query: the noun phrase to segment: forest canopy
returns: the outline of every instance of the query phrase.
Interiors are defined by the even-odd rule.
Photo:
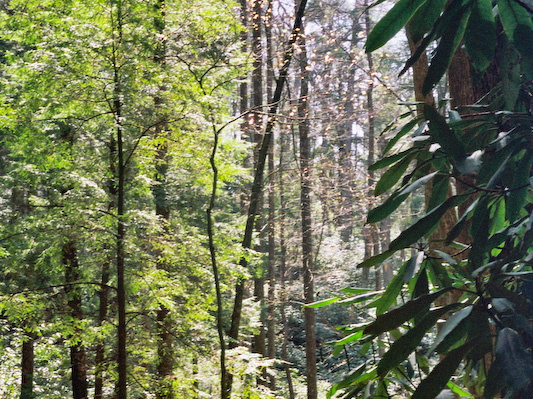
[[[533,396],[533,277],[531,248],[533,244],[533,110],[533,5],[523,0],[377,0],[278,0],[142,0],[8,0],[0,2],[0,258],[0,396],[7,398],[160,398],[437,398],[447,397],[524,399]]]

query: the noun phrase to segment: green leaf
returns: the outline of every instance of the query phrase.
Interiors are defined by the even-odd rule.
[[[440,330],[435,340],[430,348],[427,353],[427,357],[428,356],[450,335],[472,312],[473,306],[469,306],[456,312],[449,316],[446,322]],[[467,332],[465,330],[463,334]]]
[[[417,149],[415,148],[410,148],[397,154],[396,154],[385,157],[379,160],[373,164],[369,166],[368,170],[378,170],[386,167],[394,163],[403,158],[409,153]]]
[[[381,376],[385,375],[388,371],[397,366],[409,356],[416,348],[428,330],[436,324],[439,319],[448,312],[456,307],[456,304],[451,304],[431,311],[422,318],[416,325],[395,341],[381,359],[377,366],[377,373]]]
[[[423,5],[427,0],[399,0],[387,14],[377,23],[368,36],[365,46],[365,51],[369,53],[379,48],[389,41],[393,37],[403,28],[415,13],[419,7]]]
[[[438,18],[444,7],[446,0],[432,0],[425,3],[418,9],[410,21],[408,27],[412,40],[416,43],[422,39],[425,33],[429,32]]]
[[[384,332],[392,330],[400,326],[404,323],[416,316],[419,312],[423,311],[435,300],[446,292],[450,291],[452,287],[448,287],[433,293],[419,297],[406,303],[400,307],[378,316],[375,321],[366,326],[364,330],[364,334],[374,335],[378,335]]]
[[[419,269],[422,262],[424,258],[424,251],[419,251],[415,256],[411,257],[407,264],[405,272],[405,274],[403,277],[403,283],[406,283],[410,281],[414,275]]]
[[[450,176],[447,174],[437,174],[434,179],[432,183],[431,190],[431,195],[426,208],[430,210],[441,204],[448,198],[450,182]]]
[[[414,224],[405,230],[395,239],[389,244],[389,251],[394,251],[409,247],[412,244],[416,242],[425,235],[440,222],[440,220],[448,209],[461,203],[464,199],[466,195],[457,195],[449,198],[443,203],[429,212]]]
[[[390,196],[380,205],[374,208],[368,212],[366,223],[376,223],[384,219],[391,214],[408,198],[409,194],[399,195],[395,193]]]
[[[374,195],[378,196],[382,194],[394,186],[403,175],[409,166],[415,155],[414,153],[409,153],[403,158],[391,167],[382,175],[380,179],[377,183],[374,191]]]
[[[393,250],[389,250],[379,254],[371,257],[365,260],[356,267],[358,268],[362,268],[374,266],[381,263],[393,255],[396,252]]]
[[[519,333],[510,328],[506,327],[499,332],[496,348],[496,360],[499,364],[505,381],[514,391],[519,391],[526,387],[531,381],[533,374],[533,361],[527,347]]]
[[[378,295],[384,292],[385,291],[379,290],[381,291],[376,291],[364,293],[356,296],[343,299],[337,302],[339,304],[348,305],[356,303],[359,303],[370,299],[377,295]]]
[[[341,345],[342,346],[351,343],[360,339],[364,335],[363,330],[361,330],[347,336],[340,340],[334,342],[336,346],[337,345]]]
[[[432,138],[440,145],[442,150],[449,155],[456,161],[463,160],[467,157],[467,153],[463,144],[457,137],[454,131],[449,127],[445,118],[433,107],[426,104],[424,107],[424,115],[429,122],[429,130]]]
[[[417,116],[404,125],[396,134],[393,138],[390,139],[383,151],[383,155],[387,154],[394,146],[397,142],[414,128],[421,121],[421,117]],[[419,127],[425,127],[426,123],[425,122]]]
[[[498,0],[499,15],[505,32],[513,46],[519,51],[523,58],[521,64],[523,66],[522,71],[526,75],[528,79],[533,79],[533,49],[530,47],[533,42],[533,23],[529,14],[517,1],[511,0]]]
[[[421,399],[434,398],[441,392],[463,359],[473,347],[474,343],[472,342],[468,342],[463,345],[451,351],[441,362],[437,364],[431,372],[419,385],[411,397],[411,399]]]
[[[399,207],[411,193],[430,181],[438,172],[434,172],[420,178],[405,188],[398,192],[392,194],[384,203],[369,211],[366,223],[375,223],[380,221],[387,217]]]
[[[450,23],[445,25],[443,33],[435,54],[431,61],[422,89],[425,96],[440,80],[447,70],[450,64],[454,54],[462,39],[465,31],[470,14],[471,6],[470,2],[465,6],[461,6],[455,18],[450,19]]]
[[[492,8],[492,4],[491,0],[477,0],[473,6],[466,30],[464,38],[466,50],[470,58],[475,69],[480,72],[485,71],[490,64],[494,56],[497,41],[496,26]]]
[[[338,297],[333,297],[331,298],[330,298],[322,300],[307,304],[304,305],[304,308],[317,308],[329,305],[338,301],[342,298]]]
[[[398,296],[400,292],[404,282],[404,278],[407,268],[409,261],[403,264],[388,285],[384,293],[376,300],[369,306],[371,307],[376,306],[376,314],[378,315],[382,314],[388,310],[395,303]]]
[[[510,222],[514,222],[519,216],[525,204],[528,190],[528,185],[531,167],[533,163],[533,151],[526,151],[522,158],[518,163],[513,179],[513,185],[510,189],[510,191],[507,195],[506,200],[506,210],[507,218]]]

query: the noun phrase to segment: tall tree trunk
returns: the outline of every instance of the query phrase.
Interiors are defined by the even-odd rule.
[[[169,164],[168,155],[168,120],[165,110],[161,110],[165,103],[162,96],[167,88],[162,85],[154,99],[154,111],[159,119],[156,126],[154,135],[155,139],[161,139],[156,151],[155,164],[155,184],[152,188],[155,205],[155,212],[163,225],[162,233],[164,237],[167,233],[170,220],[170,209],[167,199],[167,176]],[[156,315],[157,323],[157,351],[158,355],[157,372],[158,383],[156,394],[156,399],[174,399],[172,380],[174,359],[171,312],[166,306],[160,305]],[[156,15],[154,19],[154,25],[159,38],[165,38],[165,0],[158,0],[156,4]],[[166,47],[164,39],[160,39],[154,50],[154,60],[159,67],[164,70],[166,66]],[[165,261],[161,250],[156,250],[157,259],[156,266],[159,270],[169,271],[170,267]]]
[[[87,361],[85,348],[79,338],[82,334],[81,328],[79,324],[83,321],[82,300],[79,287],[75,285],[79,280],[79,272],[80,274],[76,247],[76,243],[72,240],[70,240],[62,246],[62,262],[65,269],[65,292],[67,300],[68,311],[72,320],[75,325],[73,335],[68,338],[72,341],[70,348],[71,375],[73,399],[88,399]]]
[[[280,144],[279,159],[279,182],[280,220],[279,226],[280,266],[280,312],[282,328],[282,335],[281,358],[284,362],[284,366],[285,374],[289,391],[289,399],[295,399],[295,395],[291,373],[288,354],[288,348],[289,328],[287,320],[286,309],[287,297],[286,290],[287,256],[287,246],[285,238],[286,212],[286,207],[284,187],[284,169],[283,158],[285,146],[282,135]]]
[[[305,36],[303,33],[300,37],[300,71],[301,77],[298,110],[298,121],[300,148],[300,175],[301,197],[300,201],[302,225],[302,252],[304,295],[305,303],[314,303],[313,246],[312,217],[311,202],[311,156],[308,119],[309,115],[308,100],[309,89],[308,84],[308,66]],[[306,343],[306,361],[307,399],[316,399],[318,394],[317,389],[317,369],[315,312],[313,308],[304,308],[304,312]]]
[[[308,0],[301,0],[295,16],[295,21],[287,45],[282,62],[272,99],[269,108],[269,114],[258,154],[251,191],[250,200],[242,246],[245,249],[251,249],[253,232],[263,185],[263,178],[266,160],[272,137],[272,133],[277,114],[279,104],[284,87],[287,79],[289,67],[294,53],[294,45],[302,26],[302,21],[306,5]],[[238,343],[244,293],[244,280],[241,279],[236,285],[234,303],[229,334],[229,347],[235,347]],[[231,393],[232,377],[231,373],[227,373],[226,379],[223,384],[226,388]],[[248,264],[247,259],[243,257],[240,261],[240,265],[247,270]]]
[[[95,349],[95,366],[94,399],[103,399],[104,376],[105,362],[105,348],[104,339],[100,338],[97,342]],[[101,283],[99,295],[98,327],[102,327],[103,324],[107,319],[109,296],[109,289],[108,285],[110,276],[110,262],[106,261],[102,264],[101,277]]]
[[[276,279],[276,255],[275,232],[276,228],[275,205],[275,186],[274,175],[275,171],[274,160],[275,153],[274,148],[274,143],[269,147],[268,162],[268,174],[269,178],[268,191],[268,271],[267,275],[268,279],[267,306],[267,357],[275,360],[276,354],[275,337],[276,333],[275,328],[275,301]],[[274,82],[274,73],[272,43],[272,0],[268,0],[265,22],[266,49],[267,59],[267,77],[266,82],[267,98],[272,98],[272,86]],[[276,386],[275,376],[272,373],[269,377],[269,385],[270,389],[275,390]]]
[[[255,153],[254,154],[254,168],[257,162],[257,152],[260,146],[263,130],[263,55],[262,36],[263,0],[252,0],[252,16],[251,20],[252,26],[252,44],[253,60],[252,83],[252,99],[253,137]],[[254,283],[254,296],[260,307],[260,321],[259,332],[253,338],[252,350],[256,353],[266,356],[265,311],[264,303],[265,295],[264,287],[265,283],[264,273],[265,274],[264,266],[261,262],[255,272]],[[260,241],[259,247],[255,249],[259,252],[264,252],[264,237],[262,233],[264,224],[264,219],[262,210],[264,201],[263,195],[261,195],[259,201],[258,218],[256,222],[256,229],[259,235]],[[261,379],[259,382],[264,383]]]
[[[120,0],[116,4],[116,14],[114,24],[112,61],[113,65],[113,94],[112,109],[114,117],[117,148],[117,191],[116,207],[117,211],[116,250],[117,299],[118,324],[117,329],[117,365],[118,377],[116,389],[117,393],[117,399],[127,399],[127,336],[126,313],[125,255],[125,238],[126,234],[125,217],[125,180],[126,176],[124,150],[124,137],[123,112],[120,59],[120,47],[122,43],[122,27],[123,19],[122,4]]]
[[[33,399],[36,397],[33,390],[34,370],[35,358],[34,347],[35,337],[33,333],[25,333],[23,337],[22,346],[21,373],[21,388],[20,399]]]
[[[110,279],[111,274],[112,254],[107,254],[108,259],[102,264],[101,275],[101,285],[99,293],[98,327],[101,327],[107,321],[109,304],[109,288],[108,284]],[[115,208],[117,195],[117,146],[116,139],[113,135],[107,143],[109,154],[109,179],[107,183],[108,195],[109,199],[107,209],[108,213],[111,214]],[[103,399],[105,362],[105,338],[100,338],[97,342],[95,350],[95,372],[94,399]],[[105,245],[106,250],[110,249]]]

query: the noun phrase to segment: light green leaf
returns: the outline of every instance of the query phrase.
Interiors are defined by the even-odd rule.
[[[304,305],[305,308],[317,308],[329,305],[338,301],[342,298],[338,297],[333,297],[331,298],[330,298],[322,300],[307,304]]]

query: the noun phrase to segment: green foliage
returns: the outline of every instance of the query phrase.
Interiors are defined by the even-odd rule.
[[[346,337],[337,341],[338,346],[361,345],[369,350],[377,344],[384,347],[381,359],[368,356],[367,362],[348,374],[329,391],[330,397],[342,389],[345,397],[390,395],[393,389],[400,389],[415,398],[434,398],[446,387],[460,395],[492,398],[502,394],[509,398],[529,397],[533,386],[531,347],[533,333],[529,321],[533,316],[532,260],[533,230],[532,140],[533,118],[530,101],[523,96],[531,96],[531,50],[526,43],[531,43],[532,19],[527,7],[516,1],[500,1],[494,10],[490,1],[454,0],[445,6],[435,1],[436,10],[428,10],[430,3],[398,2],[373,30],[366,47],[370,52],[382,45],[408,21],[422,44],[407,63],[407,69],[431,43],[436,42],[424,89],[429,92],[444,75],[458,46],[464,42],[478,79],[492,62],[498,62],[505,81],[477,104],[472,105],[463,119],[454,110],[446,117],[430,105],[424,105],[423,117],[427,122],[425,135],[413,133],[411,147],[391,154],[400,137],[405,137],[420,121],[414,118],[404,124],[390,140],[382,158],[371,169],[388,168],[378,185],[377,194],[393,191],[384,202],[369,212],[368,222],[377,222],[392,214],[411,193],[426,184],[433,188],[427,202],[426,213],[399,234],[385,251],[362,262],[359,267],[375,266],[409,248],[415,254],[399,270],[385,291],[364,306],[376,319],[369,323],[345,328]],[[457,223],[444,232],[447,240],[436,240],[432,234],[449,210],[457,215]],[[507,54],[521,54],[510,62],[495,54],[496,46],[503,46]],[[465,182],[468,188],[447,196],[454,180]],[[391,23],[393,17],[399,22],[385,30],[385,22]],[[493,358],[491,369],[486,369],[485,358]],[[349,297],[335,302],[351,304]],[[415,170],[405,168],[405,164],[415,164]],[[447,321],[437,329],[441,318]],[[422,15],[427,16],[429,23],[420,19]],[[459,378],[449,381],[458,372]]]

